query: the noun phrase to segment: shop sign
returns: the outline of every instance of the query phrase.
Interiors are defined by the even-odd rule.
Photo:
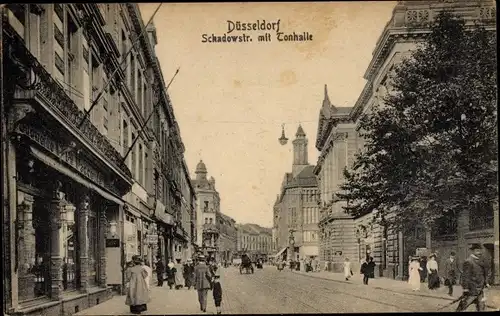
[[[422,257],[420,256],[426,256],[428,252],[427,248],[416,248],[416,256]]]
[[[158,235],[148,235],[146,237],[148,245],[149,244],[158,244]]]

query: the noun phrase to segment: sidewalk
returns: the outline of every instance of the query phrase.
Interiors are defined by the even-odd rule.
[[[455,284],[454,289],[453,296],[451,297],[447,294],[448,288],[442,285],[438,290],[429,290],[426,283],[422,284],[420,292],[415,292],[410,289],[407,283],[408,282],[381,277],[381,278],[370,279],[369,284],[375,288],[398,293],[405,292],[409,295],[419,296],[424,297],[439,298],[452,301],[461,296],[463,292],[461,286]],[[293,273],[301,274],[310,277],[330,280],[338,282],[362,285],[362,275],[356,274],[352,277],[350,281],[346,281],[343,273],[337,273],[321,271],[319,272],[309,272],[293,271]],[[497,310],[500,310],[500,287],[493,286],[486,290],[487,303],[487,307]]]
[[[144,315],[158,315],[173,314],[177,315],[184,314],[200,314],[197,291],[184,289],[178,290],[170,290],[166,285],[163,287],[151,286],[151,300],[148,304],[148,311],[141,314]],[[129,311],[129,306],[125,305],[126,296],[116,295],[109,300],[75,314],[75,316],[84,315],[134,315]],[[207,301],[207,313],[211,314],[215,313],[215,306],[210,296]]]

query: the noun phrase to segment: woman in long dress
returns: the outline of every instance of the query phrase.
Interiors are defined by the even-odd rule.
[[[127,292],[126,300],[125,304],[130,306],[130,312],[134,314],[139,314],[142,312],[147,311],[147,304],[150,300],[149,291],[146,280],[148,275],[147,270],[143,267],[141,258],[137,255],[132,257],[133,266],[128,268],[126,272],[126,281],[128,285]]]
[[[177,289],[181,289],[184,285],[185,281],[183,273],[183,267],[181,263],[181,259],[176,259],[175,270],[175,288]]]
[[[408,282],[413,291],[419,291],[420,289],[421,282],[420,281],[420,271],[423,270],[420,266],[419,259],[418,257],[413,257],[411,260],[409,267],[409,277]]]
[[[430,257],[426,267],[428,272],[428,288],[432,290],[436,289],[440,287],[440,281],[438,273],[438,264],[436,260],[436,255],[432,254]]]
[[[174,287],[175,283],[175,275],[176,271],[174,263],[170,260],[167,266],[166,272],[167,274],[167,283],[171,290]]]
[[[351,277],[352,275],[353,274],[351,268],[351,264],[349,260],[349,258],[345,258],[345,260],[343,264],[344,271],[344,275],[347,282]]]

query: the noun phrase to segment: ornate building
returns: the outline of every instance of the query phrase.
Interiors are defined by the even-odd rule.
[[[39,315],[42,309],[49,314],[70,314],[105,301],[111,295],[108,285],[122,286],[123,282],[123,268],[132,255],[139,254],[151,262],[157,254],[164,258],[173,253],[172,239],[179,235],[186,239],[187,235],[175,220],[181,216],[179,174],[173,177],[174,170],[181,170],[184,150],[179,131],[154,49],[156,38],[154,26],[150,25],[145,36],[132,48],[132,43],[145,28],[137,4],[13,4],[2,8],[3,74],[9,73],[9,80],[2,82],[3,102],[2,131],[7,131],[2,137],[4,206],[3,215],[6,246],[4,250],[4,310],[12,315]],[[147,117],[154,111],[153,120],[143,129]],[[157,244],[157,231],[162,235]],[[79,294],[67,297],[68,292]]]
[[[436,223],[434,231],[426,231],[424,227],[414,227],[410,232],[397,232],[387,228],[369,225],[371,214],[355,219],[348,219],[349,224],[334,228],[333,223],[340,221],[339,202],[329,202],[328,189],[321,188],[327,195],[322,197],[324,211],[320,225],[324,230],[321,244],[327,252],[322,255],[332,261],[332,252],[344,256],[362,257],[368,250],[378,264],[378,273],[388,277],[401,278],[407,277],[408,265],[408,256],[414,254],[418,248],[425,250],[424,253],[437,252],[439,260],[445,260],[452,250],[456,252],[460,261],[466,258],[468,245],[472,243],[482,243],[489,254],[495,267],[495,274],[498,281],[498,256],[498,232],[495,238],[493,223],[498,231],[498,207],[485,211],[478,219],[465,213],[456,218],[443,219]],[[362,149],[362,140],[358,138],[357,133],[350,133],[352,121],[356,123],[362,113],[369,113],[374,104],[381,103],[385,94],[392,92],[391,82],[394,66],[411,53],[429,32],[429,24],[440,11],[449,10],[463,17],[468,25],[472,25],[476,20],[484,24],[487,29],[495,30],[495,15],[496,9],[493,1],[482,1],[472,2],[464,0],[450,1],[398,1],[393,11],[391,19],[387,24],[378,40],[370,63],[364,75],[367,82],[352,110],[344,114],[341,119],[321,110],[316,148],[322,153],[319,159],[317,173],[320,178],[320,187],[330,182],[323,177],[328,177],[328,168],[334,172],[350,163],[348,153],[347,162],[327,159],[328,146],[335,148],[335,141],[331,146],[328,138],[339,132],[347,133],[347,152]],[[348,247],[354,243],[358,247]],[[329,130],[328,125],[336,126]]]
[[[195,188],[198,203],[196,213],[197,221],[197,244],[203,254],[219,259],[219,238],[220,236],[217,224],[217,219],[220,214],[220,198],[215,186],[215,180],[212,176],[207,180],[207,170],[205,164],[200,160],[195,170],[196,179],[192,180]]]
[[[326,84],[324,90],[324,99],[320,110],[316,146],[320,153],[314,172],[318,179],[319,193],[320,218],[319,222],[320,236],[320,260],[327,260],[333,264],[332,269],[340,271],[344,258],[348,257],[355,266],[365,254],[374,248],[374,240],[366,236],[361,236],[358,230],[356,220],[347,215],[342,208],[342,202],[337,200],[335,194],[344,180],[343,175],[344,168],[352,164],[355,152],[362,147],[362,139],[357,136],[356,127],[350,117],[351,107],[335,107],[330,101]]]
[[[272,230],[268,228],[262,227],[256,224],[239,224],[237,232],[237,249],[240,253],[244,252],[248,254],[251,258],[262,258],[266,259],[272,255]]]
[[[319,238],[318,234],[319,208],[317,202],[317,194],[318,190],[316,177],[313,173],[314,167],[308,163],[308,158],[307,149],[308,141],[304,132],[303,128],[299,125],[293,145],[293,151],[294,155],[293,159],[292,172],[285,174],[281,187],[281,193],[278,200],[275,204],[276,213],[274,222],[277,240],[277,245],[276,249],[280,249],[274,256],[282,256],[287,248],[288,250],[287,257],[295,259],[318,256],[319,252],[318,247]]]

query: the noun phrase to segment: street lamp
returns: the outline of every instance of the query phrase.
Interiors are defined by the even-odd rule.
[[[283,146],[287,144],[288,140],[288,138],[286,138],[284,128],[284,124],[282,124],[282,133],[280,138],[278,139],[280,144]]]

